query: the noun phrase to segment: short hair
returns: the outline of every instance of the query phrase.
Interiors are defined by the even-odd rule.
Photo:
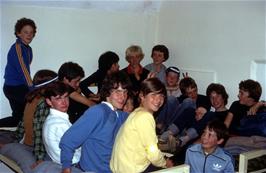
[[[163,53],[164,55],[164,61],[166,61],[169,57],[169,52],[168,48],[164,45],[157,45],[153,47],[151,57],[153,57],[153,55],[154,51],[158,51]]]
[[[181,78],[179,85],[181,92],[183,95],[186,95],[186,89],[191,88],[197,88],[197,84],[196,84],[195,80],[190,77],[186,77],[182,79]]]
[[[131,54],[136,52],[137,53],[138,53],[141,58],[141,60],[144,58],[144,54],[141,47],[137,45],[131,45],[131,46],[127,48],[125,53],[126,55],[126,57],[125,57],[128,62],[129,62],[129,61]]]
[[[239,89],[242,90],[243,90],[249,93],[249,97],[253,99],[257,102],[260,98],[262,93],[262,89],[260,83],[251,79],[249,79],[247,80],[241,81],[239,84]]]
[[[119,57],[116,53],[111,51],[108,51],[100,55],[99,59],[98,60],[98,67],[100,71],[106,72],[110,69],[113,64],[118,63],[119,59]]]
[[[70,86],[60,81],[59,81],[52,83],[48,85],[47,86],[44,92],[44,96],[45,98],[49,98],[50,99],[53,95],[54,97],[59,95],[60,96],[64,95],[66,93],[70,93],[71,89]]]
[[[45,69],[44,69],[36,72],[33,78],[33,83],[35,88],[26,95],[26,101],[28,102],[32,102],[34,99],[42,96],[44,89],[47,85],[57,80],[57,73],[51,70]]]
[[[208,122],[206,127],[210,129],[210,130],[215,132],[217,134],[217,138],[218,140],[222,139],[227,140],[229,135],[228,129],[224,123],[218,120],[213,120]]]
[[[228,95],[226,91],[224,86],[220,84],[216,83],[212,83],[207,87],[206,94],[209,98],[212,92],[216,92],[217,94],[221,95],[224,101],[224,105],[226,105],[228,102]]]
[[[58,79],[61,81],[63,81],[64,78],[68,79],[70,81],[75,78],[79,77],[83,78],[84,76],[84,71],[82,67],[78,64],[73,62],[67,62],[63,64],[62,64],[58,71]]]
[[[131,83],[129,78],[128,77],[124,72],[120,71],[119,71],[106,76],[106,77],[103,81],[102,86],[100,90],[100,97],[102,101],[106,101],[106,98],[109,97],[113,89],[117,89],[120,85],[123,89],[127,89],[129,91],[131,87]]]
[[[163,94],[165,97],[167,94],[166,89],[164,84],[157,78],[149,78],[145,80],[141,83],[140,89],[140,93],[144,94],[142,95],[145,96],[149,94],[149,93],[154,92],[159,94]]]
[[[21,32],[22,28],[27,25],[31,26],[33,29],[33,36],[35,36],[37,27],[36,27],[35,23],[32,19],[26,18],[22,18],[18,20],[17,19],[17,23],[16,21],[14,32],[15,31],[14,33],[17,38],[18,36],[17,34]]]

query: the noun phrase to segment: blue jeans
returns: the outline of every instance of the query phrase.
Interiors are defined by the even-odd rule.
[[[33,154],[33,147],[28,146],[23,144],[17,143],[10,143],[5,145],[1,148],[0,153],[5,156],[16,162],[23,172],[28,173],[32,173],[31,165],[35,163],[36,162],[35,158]]]
[[[156,121],[157,121],[157,124],[163,124],[166,130],[170,124],[171,125],[187,108],[196,108],[196,103],[189,98],[185,99],[182,103],[179,103],[178,99],[176,97],[170,96],[171,97],[167,97],[167,100],[163,107],[159,113],[159,114]]]

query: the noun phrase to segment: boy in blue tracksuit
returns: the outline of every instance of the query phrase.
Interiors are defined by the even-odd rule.
[[[0,127],[16,127],[19,121],[22,120],[24,110],[26,103],[25,97],[28,92],[32,86],[32,80],[30,74],[30,65],[32,61],[33,57],[32,49],[29,45],[32,41],[35,36],[36,32],[36,26],[33,20],[26,18],[20,18],[15,25],[15,35],[17,38],[16,42],[10,47],[7,57],[7,63],[5,68],[4,79],[5,79],[4,84],[3,91],[5,95],[9,102],[10,106],[12,110],[12,116],[0,120]]]
[[[223,123],[216,120],[208,123],[201,137],[201,144],[196,144],[187,149],[185,163],[189,165],[190,167],[190,172],[193,173],[200,173],[198,172],[207,173],[213,173],[217,172],[222,173],[232,173],[234,172],[234,168],[233,161],[230,155],[228,154],[220,147],[218,145],[222,144],[227,137],[227,129],[224,123]]]
[[[100,95],[102,102],[95,106],[89,108],[66,132],[63,136],[60,142],[61,153],[62,173],[71,173],[72,158],[76,148],[81,147],[82,148],[80,161],[77,166],[79,168],[83,171],[91,171],[97,173],[111,173],[109,165],[110,160],[113,146],[116,135],[119,129],[127,117],[126,113],[120,111],[123,107],[126,101],[127,97],[127,93],[129,85],[129,79],[120,72],[109,75],[103,82],[102,89],[101,87]]]

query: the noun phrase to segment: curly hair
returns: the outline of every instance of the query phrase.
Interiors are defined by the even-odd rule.
[[[22,18],[18,20],[17,21],[15,25],[15,30],[14,28],[15,32],[14,33],[17,38],[18,36],[17,34],[21,32],[22,28],[27,25],[31,26],[33,29],[33,36],[35,36],[37,27],[36,27],[35,23],[32,19],[26,18]]]

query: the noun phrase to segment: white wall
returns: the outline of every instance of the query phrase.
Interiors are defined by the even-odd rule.
[[[151,61],[150,55],[150,51],[155,42],[156,17],[157,13],[141,13],[121,11],[116,12],[112,11],[106,11],[94,9],[81,9],[38,7],[34,6],[19,6],[7,4],[2,4],[1,9],[2,12],[1,17],[1,40],[2,44],[0,53],[1,55],[0,63],[1,67],[0,76],[0,86],[3,87],[3,74],[6,61],[6,55],[11,45],[15,41],[14,30],[14,25],[17,20],[22,17],[32,18],[36,22],[37,28],[37,34],[30,46],[33,48],[34,58],[31,66],[32,76],[37,70],[47,68],[57,71],[61,64],[66,61],[74,61],[79,63],[84,69],[88,76],[97,69],[97,61],[100,54],[108,50],[112,50],[119,54],[120,58],[120,63],[121,69],[127,65],[124,56],[125,49],[132,44],[137,44],[141,46],[146,55],[142,63],[144,65]],[[7,101],[1,89],[0,108],[0,118],[11,114],[11,112]]]
[[[100,54],[108,50],[112,50],[116,52],[120,55],[120,63],[121,67],[125,67],[124,52],[127,47],[132,44],[139,44],[144,50],[146,57],[142,63],[144,65],[151,61],[150,56],[150,52],[153,45],[159,43],[166,44],[170,50],[170,57],[165,65],[175,65],[188,72],[194,77],[199,85],[199,91],[203,94],[207,84],[211,82],[218,82],[224,84],[230,96],[229,104],[237,98],[238,86],[239,81],[252,77],[254,79],[259,76],[253,76],[254,72],[261,74],[255,70],[265,72],[266,70],[260,66],[251,73],[251,62],[263,62],[266,60],[265,51],[265,1],[218,1],[214,2],[204,1],[162,1],[159,13],[155,12],[147,13],[139,11],[109,11],[94,9],[76,9],[24,6],[5,4],[1,4],[1,23],[0,82],[0,86],[3,87],[3,72],[6,62],[6,55],[9,48],[15,39],[13,32],[15,22],[18,18],[27,17],[34,19],[37,25],[37,34],[31,45],[34,52],[34,59],[31,67],[32,71],[32,76],[38,69],[49,68],[56,71],[63,62],[71,60],[79,63],[84,67],[87,76],[97,69],[97,60]],[[0,89],[0,118],[10,114],[10,109],[6,99]],[[259,78],[265,78],[266,75],[260,75]],[[265,85],[262,89],[266,90]]]
[[[229,105],[233,100],[237,99],[238,89],[238,85],[240,81],[252,77],[250,70],[251,62],[255,60],[265,60],[265,1],[218,1],[214,2],[194,1],[185,2],[181,1],[163,3],[160,11],[158,29],[158,40],[166,43],[171,51],[171,59],[168,60],[168,64],[174,64],[184,69],[192,69],[200,71],[214,72],[212,78],[203,76],[201,78],[197,76],[196,81],[200,84],[204,80],[209,79],[209,82],[217,82],[224,84],[229,94]],[[205,91],[204,86],[200,86],[201,91]],[[264,80],[266,80],[266,75],[264,69]],[[265,86],[262,87],[266,90]]]

